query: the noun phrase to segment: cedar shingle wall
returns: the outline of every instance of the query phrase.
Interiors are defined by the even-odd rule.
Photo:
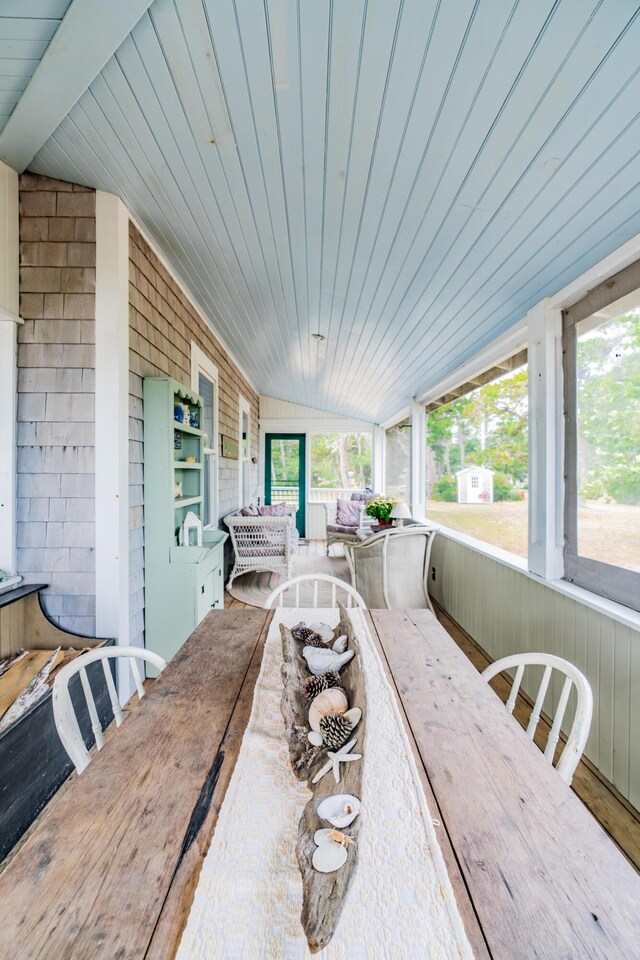
[[[142,639],[144,627],[143,452],[143,377],[168,375],[183,383],[191,384],[191,341],[195,342],[213,361],[219,372],[219,406],[218,427],[220,432],[237,439],[239,430],[239,393],[251,404],[251,453],[256,457],[258,450],[258,397],[219,344],[209,327],[149,247],[134,225],[130,224],[130,559],[131,643],[137,643]],[[239,487],[239,461],[219,458],[218,477],[220,519],[238,507]],[[250,489],[254,488],[258,478],[258,468],[256,464],[252,469]]]
[[[95,633],[94,410],[95,191],[28,173],[20,176],[20,312],[25,324],[18,328],[18,400],[17,551],[18,571],[27,582],[45,582],[51,585],[42,598],[48,615],[64,629],[91,635]]]

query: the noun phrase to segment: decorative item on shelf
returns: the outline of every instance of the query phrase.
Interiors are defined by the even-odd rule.
[[[190,425],[190,408],[188,404],[182,404],[183,416],[183,421],[185,425]]]
[[[329,670],[318,676],[313,675],[305,679],[302,686],[302,691],[305,698],[311,701],[321,692],[330,688],[341,687],[340,675],[337,671]]]
[[[174,484],[174,499],[179,499],[183,497],[182,486],[182,481],[175,481]]]
[[[180,423],[184,423],[184,409],[183,405],[179,404],[174,404],[174,421]]]
[[[221,439],[221,447],[222,451],[221,454],[223,458],[236,460],[239,459],[239,447],[238,440],[222,434]]]
[[[180,528],[179,533],[179,546],[202,546],[202,522],[198,516],[189,510]]]
[[[302,654],[307,663],[309,669],[314,675],[318,676],[329,670],[333,670],[338,671],[351,660],[354,655],[354,650],[347,650],[344,654],[339,654],[329,649],[321,649],[311,646],[304,646]]]
[[[355,820],[359,813],[361,808],[361,802],[357,797],[347,794],[342,795],[336,795],[328,797],[319,804],[317,808],[317,813],[320,818],[329,822],[335,827],[340,828],[344,828],[348,826]]]
[[[195,410],[190,412],[189,417],[189,425],[194,428],[199,429],[200,422],[199,411]]]
[[[391,519],[394,521],[394,525],[398,528],[402,528],[404,525],[404,521],[411,518],[411,512],[406,502],[402,501],[398,501],[394,505],[390,515]]]
[[[381,526],[387,526],[391,524],[390,516],[396,502],[395,498],[381,496],[368,501],[365,507],[365,513],[369,516],[375,518]]]
[[[178,430],[174,430],[174,449],[182,449],[182,433]]]
[[[321,718],[329,714],[338,714],[345,713],[348,709],[348,700],[342,689],[338,687],[333,687],[319,693],[312,702],[309,709],[309,725],[312,731],[320,732],[320,722]]]
[[[184,458],[184,462],[187,463],[196,463],[198,459],[194,456],[188,456]]]

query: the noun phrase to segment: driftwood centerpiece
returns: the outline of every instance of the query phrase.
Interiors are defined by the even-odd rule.
[[[281,707],[289,743],[291,764],[297,779],[307,780],[313,795],[305,807],[299,825],[296,851],[303,884],[303,905],[301,919],[311,953],[316,953],[325,947],[334,933],[357,865],[360,816],[341,831],[356,841],[355,845],[349,845],[347,862],[334,873],[320,873],[313,867],[312,860],[316,847],[313,836],[317,830],[331,826],[316,814],[317,807],[325,798],[340,794],[350,794],[366,802],[361,793],[363,765],[366,761],[365,734],[367,715],[364,679],[360,647],[347,610],[339,603],[341,617],[333,638],[346,635],[348,639],[348,649],[354,651],[354,656],[340,671],[341,684],[350,706],[362,709],[362,716],[350,739],[358,740],[352,751],[363,754],[362,760],[340,764],[340,782],[336,783],[331,770],[316,784],[312,783],[313,778],[328,761],[327,750],[310,748],[307,739],[309,703],[302,694],[303,681],[311,674],[302,655],[303,643],[295,639],[290,629],[280,624],[284,660],[282,670],[284,685]]]

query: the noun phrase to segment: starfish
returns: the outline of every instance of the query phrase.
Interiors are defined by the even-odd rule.
[[[362,754],[350,754],[351,750],[357,742],[357,738],[355,738],[335,752],[327,751],[327,754],[330,759],[328,763],[323,766],[313,778],[312,783],[317,783],[329,770],[333,769],[333,773],[336,783],[340,783],[340,773],[339,766],[340,762],[356,761],[362,758]]]

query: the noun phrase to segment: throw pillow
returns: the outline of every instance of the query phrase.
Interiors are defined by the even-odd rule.
[[[266,516],[283,517],[287,515],[286,502],[282,502],[277,504],[266,505],[258,507],[258,511],[259,515],[264,517]]]
[[[240,512],[242,516],[259,516],[258,510],[254,505],[250,505],[242,508]]]
[[[360,517],[358,501],[354,501],[343,499],[337,499],[337,516],[336,521],[338,525],[354,526],[358,525]]]

